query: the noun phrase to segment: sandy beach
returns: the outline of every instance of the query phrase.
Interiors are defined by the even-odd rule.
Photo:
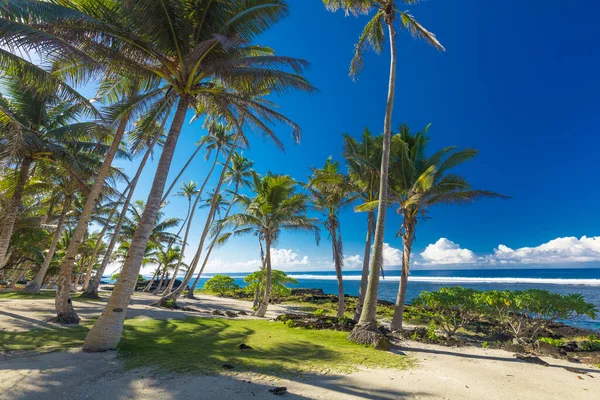
[[[92,354],[74,350],[41,354],[29,352],[3,354],[0,359],[0,399],[80,398],[99,399],[175,399],[184,398],[207,399],[219,398],[236,399],[271,399],[277,397],[268,390],[284,385],[288,391],[284,398],[299,399],[504,399],[596,399],[600,389],[600,369],[587,365],[577,364],[550,358],[543,358],[550,366],[535,365],[520,361],[511,353],[501,350],[468,347],[454,348],[403,341],[395,351],[407,355],[414,365],[405,371],[372,369],[364,369],[348,374],[321,374],[309,373],[298,376],[282,378],[272,376],[228,372],[217,375],[166,373],[147,368],[126,370],[116,352]],[[135,294],[127,317],[172,318],[180,319],[190,316],[212,317],[208,312],[213,310],[250,311],[250,303],[243,301],[199,295],[198,300],[187,300],[181,304],[197,311],[174,311],[154,308],[149,305],[156,297]],[[43,321],[52,315],[53,300],[0,300],[0,330],[24,330],[44,327],[49,324]],[[103,301],[75,303],[83,318],[95,317],[101,312]],[[284,305],[270,308],[270,318],[288,310]]]

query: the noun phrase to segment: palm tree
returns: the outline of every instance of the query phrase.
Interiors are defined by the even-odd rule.
[[[445,50],[433,34],[426,29],[407,11],[400,11],[397,7],[397,3],[411,5],[417,2],[416,0],[323,0],[326,8],[334,12],[341,9],[347,13],[357,14],[375,13],[366,25],[355,47],[355,53],[350,66],[350,73],[354,78],[358,75],[363,65],[363,54],[369,47],[379,53],[383,50],[385,40],[384,27],[387,26],[391,57],[387,100],[384,125],[379,194],[380,199],[388,199],[388,174],[391,138],[391,129],[393,109],[395,96],[397,55],[396,42],[396,18],[400,17],[400,27],[407,30],[415,37],[424,39],[439,50]],[[384,233],[386,214],[386,202],[380,202],[378,208],[372,258],[371,256],[369,277],[363,310],[358,323],[353,330],[348,339],[357,343],[379,346],[387,343],[378,330],[376,316],[379,282],[379,276],[383,261],[383,253]]]
[[[253,173],[252,191],[255,197],[249,198],[243,196],[239,198],[244,207],[243,212],[229,216],[224,223],[226,227],[233,227],[232,231],[221,236],[218,241],[223,243],[231,237],[250,233],[255,235],[265,242],[265,249],[266,279],[264,296],[255,314],[260,317],[264,317],[266,313],[270,299],[271,285],[271,248],[278,239],[282,230],[303,231],[313,231],[317,242],[319,238],[317,225],[318,219],[306,217],[308,206],[308,197],[304,194],[297,192],[299,184],[288,175],[273,175],[269,174],[261,178],[258,174]]]
[[[181,191],[176,194],[182,196],[186,198],[188,202],[188,207],[185,218],[177,234],[178,238],[185,225],[190,217],[192,209],[192,198],[198,194],[197,184],[191,180],[188,184],[184,182]],[[178,259],[174,267],[173,278],[166,287],[165,292],[171,291],[178,273],[181,263],[178,261],[181,260],[181,249],[178,249],[177,256],[178,254]],[[172,243],[168,246],[171,247]]]
[[[341,227],[339,219],[339,214],[341,210],[355,200],[355,196],[351,195],[351,186],[348,177],[339,172],[339,162],[334,162],[329,157],[322,169],[313,169],[313,174],[310,178],[307,186],[310,191],[312,206],[324,216],[323,225],[328,232],[332,243],[332,253],[338,284],[338,306],[337,317],[344,317],[345,309],[342,269],[343,265],[343,247],[342,242]]]
[[[161,125],[159,127],[152,119],[154,114],[150,113],[140,120],[139,123],[133,131],[129,133],[130,143],[130,153],[134,156],[141,152],[144,153],[141,160],[135,175],[129,184],[129,191],[126,197],[117,221],[109,244],[100,266],[90,285],[84,291],[82,296],[90,298],[98,298],[98,291],[101,279],[111,259],[115,247],[121,236],[121,230],[127,216],[134,192],[140,177],[145,167],[147,161],[152,154],[155,146],[158,144],[164,133],[164,126],[167,120],[168,114],[164,117]]]
[[[73,152],[76,147],[81,151],[83,150],[81,141],[101,134],[102,127],[94,122],[73,122],[81,113],[81,107],[63,101],[53,92],[41,93],[37,90],[30,88],[18,77],[2,81],[6,96],[0,96],[0,160],[17,165],[17,174],[10,203],[5,212],[0,239],[0,269],[4,266],[6,254],[15,223],[22,205],[24,190],[30,175],[30,168],[39,161],[63,162],[65,166],[71,164],[73,170],[79,166]]]
[[[349,135],[344,135],[344,152],[350,180],[355,192],[362,199],[363,203],[355,208],[356,211],[367,211],[367,233],[366,237],[362,271],[356,310],[354,314],[354,320],[358,321],[362,312],[368,281],[370,256],[375,226],[375,210],[378,202],[379,176],[379,169],[381,164],[382,138],[372,136],[369,130],[365,129],[362,135],[362,142],[358,141]]]
[[[399,233],[403,241],[402,273],[391,326],[392,330],[402,330],[404,306],[406,298],[411,253],[418,217],[425,217],[430,207],[440,204],[467,204],[481,198],[507,197],[490,191],[478,190],[473,190],[468,182],[461,176],[449,173],[450,170],[474,158],[478,152],[472,148],[458,151],[455,146],[445,148],[435,153],[431,156],[427,156],[426,152],[429,141],[427,134],[429,125],[422,132],[411,134],[408,127],[404,125],[400,128],[400,133],[394,136],[394,152],[390,169],[390,175],[391,197],[397,206],[397,212],[403,216],[403,221]]]
[[[231,196],[228,207],[223,218],[223,221],[227,219],[231,211],[233,206],[236,202],[240,187],[241,188],[247,187],[251,184],[250,179],[253,173],[253,162],[246,158],[240,153],[236,152],[231,156],[231,161],[225,174],[225,182],[234,185],[234,189],[230,194]],[[200,278],[207,264],[213,249],[217,242],[223,227],[222,221],[217,221],[217,227],[200,270],[197,275],[190,289],[185,296],[188,298],[193,298],[194,291],[198,284]]]

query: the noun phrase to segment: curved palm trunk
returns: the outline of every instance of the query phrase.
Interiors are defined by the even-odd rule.
[[[156,289],[152,293],[156,295],[161,292],[160,291],[163,285],[167,272],[166,265],[164,269],[163,268],[162,274]]]
[[[406,298],[406,292],[408,281],[410,263],[410,259],[414,234],[414,228],[415,226],[413,221],[407,221],[406,228],[403,238],[403,251],[402,270],[397,297],[394,309],[394,314],[391,323],[391,330],[402,330],[403,326],[403,317]]]
[[[331,228],[330,232],[332,240],[332,245],[333,257],[335,266],[336,276],[338,284],[338,307],[337,316],[338,318],[343,316],[345,311],[345,302],[343,282],[342,267],[341,238],[337,238],[337,233],[335,228]]]
[[[96,274],[82,295],[89,298],[98,298],[99,296],[98,292],[101,279],[111,259],[115,247],[119,239],[121,229],[128,211],[136,187],[142,172],[149,157],[152,153],[153,148],[158,140],[158,135],[150,144],[142,159],[134,177],[131,181],[129,187],[129,191],[124,203],[108,247],[104,255],[101,265]]]
[[[159,265],[155,271],[151,279],[148,284],[143,290],[143,292],[149,292],[154,283],[155,280],[159,273],[160,273],[161,265]]]
[[[359,319],[362,312],[365,297],[365,293],[367,289],[368,278],[369,272],[369,266],[371,249],[371,245],[373,237],[374,225],[374,212],[368,212],[368,223],[364,254],[363,261],[363,265],[361,277],[361,281],[359,289],[359,295],[357,301],[357,305],[354,316],[354,321],[358,322]]]
[[[118,208],[118,204],[123,200],[125,193],[122,193],[116,206],[110,212],[106,222],[103,227],[100,233],[93,251],[87,268],[83,284],[81,289],[85,292],[89,286],[93,270],[93,267],[95,263],[97,258],[98,252],[103,242],[104,236],[110,225],[110,221],[111,221]],[[130,188],[130,185],[126,188],[127,192]]]
[[[211,207],[208,214],[204,229],[201,236],[197,251],[186,275],[181,285],[174,291],[163,296],[158,303],[158,305],[164,305],[168,300],[172,299],[176,301],[188,285],[193,275],[198,264],[211,223],[216,211],[218,199],[218,193],[220,193],[221,187],[227,170],[227,166],[231,162],[231,158],[237,146],[237,144],[242,135],[241,129],[236,136],[227,158],[224,164],[216,187],[214,191],[215,195],[211,203]]]
[[[162,198],[162,202],[166,201],[166,200],[170,194],[177,182],[181,177],[201,149],[202,148],[198,145],[196,149],[194,152],[190,157],[186,163],[182,168],[171,184]]]
[[[174,278],[163,293],[163,297],[170,295],[173,289],[174,280],[179,272],[183,259],[191,226],[198,204],[201,199],[202,194],[207,183],[209,179],[212,174],[217,163],[220,150],[215,153],[215,158],[211,167],[198,193],[194,202],[188,219],[181,250],[179,256],[177,264],[175,270],[174,274]],[[187,272],[185,276],[187,278]]]
[[[20,212],[23,194],[29,175],[29,170],[33,161],[30,157],[25,157],[21,164],[10,206],[7,211],[7,214],[2,223],[0,238],[0,269],[3,268],[6,262],[8,249],[16,220]]]
[[[210,257],[212,251],[218,239],[218,237],[222,230],[223,226],[224,225],[220,225],[218,229],[212,242],[211,243],[206,256],[204,260],[200,270],[190,289],[186,294],[186,298],[194,299],[194,291],[198,284],[200,278],[205,268]],[[237,193],[239,189],[239,183],[236,183],[232,199],[225,214],[224,219],[228,217],[234,203],[233,198]],[[213,220],[214,223],[214,217]]]
[[[127,123],[127,119],[125,116],[120,122],[110,147],[88,196],[66,252],[59,274],[55,303],[57,315],[52,321],[66,324],[75,323],[79,323],[79,318],[73,307],[70,295],[70,285],[72,272],[79,247],[88,228],[88,224],[95,206],[97,198],[100,194],[119,146],[124,135]]]
[[[48,269],[55,253],[57,245],[62,235],[65,223],[67,213],[68,213],[72,199],[71,195],[66,197],[63,208],[59,217],[56,230],[51,244],[45,257],[42,265],[35,277],[24,289],[25,293],[35,294],[39,293]]]
[[[258,307],[254,315],[258,317],[264,317],[266,313],[270,301],[271,285],[271,241],[268,239],[265,240],[266,250],[266,254],[265,258],[266,264],[266,273],[264,295],[262,301]]]
[[[169,282],[163,293],[163,294],[168,293],[172,290],[175,280],[179,271],[180,264],[179,261],[174,269],[173,278]],[[188,209],[186,215],[186,217],[176,235],[176,237],[180,237],[181,232],[189,219],[191,214],[191,197],[188,200]],[[166,252],[168,254],[174,243],[175,237],[170,243]],[[181,259],[181,253],[178,259],[178,262],[180,257]]]
[[[123,326],[129,301],[134,290],[145,253],[146,247],[156,220],[157,215],[161,205],[161,200],[174,152],[185,118],[189,102],[187,98],[182,97],[179,101],[157,168],[154,180],[141,219],[133,237],[128,254],[123,266],[121,273],[107,304],[100,317],[86,336],[83,347],[84,351],[103,351],[116,348],[122,336]]]
[[[378,299],[379,277],[383,262],[383,247],[388,191],[389,162],[391,139],[391,128],[396,79],[396,34],[392,20],[388,24],[391,57],[387,104],[384,125],[382,156],[380,175],[379,201],[377,219],[374,240],[373,253],[370,261],[369,276],[364,305],[359,322],[349,337],[350,340],[359,343],[374,345],[376,347],[383,347],[387,346],[378,334],[376,315]]]

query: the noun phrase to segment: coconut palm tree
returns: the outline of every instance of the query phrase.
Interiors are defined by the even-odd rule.
[[[375,226],[375,211],[378,199],[379,179],[379,169],[381,164],[382,142],[381,136],[372,136],[369,130],[364,129],[360,142],[348,134],[344,135],[344,154],[348,170],[348,174],[354,191],[359,197],[363,203],[356,207],[355,211],[367,211],[367,230],[363,260],[363,264],[357,304],[354,315],[354,320],[358,321],[362,312],[368,281],[370,256]]]
[[[317,225],[318,220],[305,216],[308,209],[308,197],[304,194],[298,192],[299,184],[294,179],[287,175],[273,175],[269,174],[263,177],[253,172],[252,189],[254,196],[250,198],[241,195],[240,201],[243,206],[243,212],[231,215],[224,221],[225,227],[231,227],[232,231],[221,236],[218,242],[223,243],[233,236],[248,234],[254,234],[265,242],[266,279],[264,296],[255,314],[260,317],[264,317],[270,300],[272,267],[271,260],[271,249],[278,239],[282,230],[301,231],[310,231],[314,232],[317,243],[319,239],[319,229]]]
[[[403,221],[399,231],[403,244],[402,272],[391,326],[391,330],[401,330],[402,326],[412,247],[418,219],[426,217],[430,207],[440,204],[469,204],[481,198],[506,198],[508,197],[489,191],[472,189],[470,184],[461,176],[450,173],[452,169],[474,158],[478,152],[473,149],[458,150],[455,146],[445,148],[429,156],[425,155],[429,141],[427,134],[429,126],[425,128],[423,132],[412,134],[405,124],[393,138],[394,144],[390,172],[391,199],[397,207],[397,212],[402,215]]]
[[[14,226],[21,208],[24,190],[30,175],[30,168],[40,161],[60,162],[74,170],[81,165],[74,155],[75,151],[85,151],[86,144],[81,140],[97,138],[106,132],[103,127],[95,122],[75,122],[77,117],[81,115],[81,109],[78,105],[64,102],[53,92],[42,93],[37,89],[30,89],[18,76],[8,80],[4,79],[2,83],[5,93],[0,98],[0,160],[18,165],[18,172],[10,204],[5,213],[0,240],[0,268],[2,268]]]
[[[231,156],[231,161],[225,174],[225,180],[229,185],[234,184],[234,189],[230,193],[229,205],[222,220],[217,222],[216,230],[200,270],[197,275],[190,289],[185,296],[188,298],[193,298],[194,291],[198,284],[200,278],[207,264],[213,249],[216,244],[223,227],[221,222],[227,219],[232,209],[233,205],[237,202],[237,198],[240,188],[248,187],[251,183],[250,179],[253,173],[253,162],[243,156],[241,153],[236,152]]]
[[[350,74],[355,78],[363,67],[363,52],[369,48],[379,53],[383,50],[385,41],[385,27],[387,27],[391,57],[387,99],[384,123],[379,195],[383,200],[388,198],[388,173],[391,139],[393,106],[395,97],[397,52],[396,44],[397,34],[396,22],[399,16],[401,28],[407,30],[415,37],[424,39],[439,50],[445,50],[433,33],[424,28],[408,11],[400,11],[396,4],[413,5],[417,0],[322,0],[327,9],[334,12],[340,10],[357,15],[374,13],[372,17],[366,25],[355,47],[355,53],[350,66]],[[349,337],[352,342],[379,346],[387,343],[377,328],[376,313],[378,297],[379,276],[383,261],[384,230],[386,217],[386,203],[381,201],[378,207],[373,249],[370,265],[369,277],[364,306],[360,319]]]
[[[345,310],[344,292],[342,272],[343,262],[343,250],[341,230],[341,225],[339,219],[339,214],[341,210],[353,202],[356,198],[352,193],[352,188],[348,177],[339,172],[339,162],[334,162],[329,157],[322,169],[314,169],[307,186],[310,192],[312,206],[324,216],[323,225],[329,234],[332,244],[332,256],[335,268],[338,285],[338,307],[337,316],[340,317],[344,316]]]

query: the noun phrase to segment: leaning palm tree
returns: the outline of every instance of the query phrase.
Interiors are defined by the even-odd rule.
[[[248,234],[254,234],[264,241],[265,247],[266,280],[263,298],[255,314],[259,317],[264,317],[270,301],[272,264],[271,259],[271,250],[273,245],[278,239],[282,230],[303,231],[310,231],[314,232],[317,243],[319,238],[318,234],[317,219],[307,217],[308,205],[308,197],[304,194],[297,192],[299,184],[288,175],[267,175],[261,178],[258,174],[253,173],[252,190],[255,196],[251,198],[244,197],[240,199],[244,207],[243,212],[229,216],[224,223],[226,227],[232,227],[232,231],[221,236],[218,241],[223,243],[233,236]]]
[[[430,156],[425,155],[429,140],[427,136],[428,126],[423,132],[411,134],[407,126],[402,126],[400,133],[393,138],[394,143],[393,147],[394,151],[390,168],[391,199],[397,206],[397,212],[403,216],[403,221],[399,233],[403,241],[402,273],[391,326],[392,330],[402,330],[404,306],[406,298],[411,253],[418,217],[425,217],[430,207],[440,204],[467,204],[481,198],[507,197],[493,192],[481,190],[473,190],[468,182],[461,176],[449,173],[450,170],[474,158],[478,152],[473,149],[468,149],[457,151],[456,147],[448,147]]]
[[[4,95],[0,97],[0,160],[17,165],[17,177],[9,206],[5,213],[0,240],[0,268],[2,268],[12,233],[22,202],[24,190],[30,175],[30,168],[40,161],[60,162],[66,167],[71,164],[70,170],[75,171],[81,164],[77,159],[76,154],[79,150],[83,154],[90,151],[89,147],[85,149],[87,142],[96,139],[106,132],[102,126],[94,122],[76,122],[82,111],[80,106],[62,101],[55,92],[42,92],[28,86],[19,76],[11,79],[3,79]]]
[[[382,141],[380,136],[372,136],[369,130],[365,128],[360,142],[348,134],[344,135],[344,154],[348,170],[348,174],[354,191],[363,202],[354,210],[367,212],[367,229],[359,294],[353,320],[358,321],[362,312],[368,282],[370,257],[375,227],[375,210],[378,199],[379,179],[379,170],[381,163]]]
[[[355,47],[355,53],[350,66],[350,74],[355,78],[363,67],[363,54],[369,47],[379,53],[383,50],[385,41],[384,27],[387,27],[391,57],[387,101],[384,123],[379,195],[380,199],[388,199],[388,172],[390,152],[393,108],[395,96],[397,55],[396,40],[396,19],[400,18],[400,27],[407,30],[415,37],[424,39],[439,50],[445,50],[433,33],[426,29],[407,11],[400,11],[397,7],[398,3],[409,5],[415,4],[418,0],[323,0],[326,8],[332,11],[342,10],[357,15],[375,13],[366,25]],[[376,314],[379,284],[379,276],[383,261],[383,254],[384,232],[386,216],[386,202],[379,202],[373,249],[370,265],[369,278],[363,311],[358,323],[348,338],[357,343],[368,344],[376,346],[386,346],[387,342],[377,328]]]
[[[344,316],[345,310],[344,292],[342,271],[343,263],[343,250],[341,230],[341,225],[339,219],[339,215],[340,211],[354,201],[355,197],[352,193],[352,188],[348,177],[339,172],[339,162],[334,162],[329,158],[322,169],[313,169],[313,174],[310,178],[307,186],[310,192],[312,206],[324,216],[323,225],[329,234],[332,244],[332,256],[335,268],[338,285],[338,307],[337,316],[340,317]]]
[[[229,205],[221,222],[216,220],[216,226],[212,241],[208,249],[202,265],[190,289],[185,296],[188,298],[193,298],[194,290],[196,288],[213,250],[217,242],[223,227],[222,221],[227,219],[233,207],[237,201],[237,197],[240,189],[246,187],[250,186],[250,179],[253,173],[253,162],[246,158],[240,153],[237,152],[232,155],[230,164],[225,175],[225,180],[229,185],[233,184],[234,188],[230,195]]]

